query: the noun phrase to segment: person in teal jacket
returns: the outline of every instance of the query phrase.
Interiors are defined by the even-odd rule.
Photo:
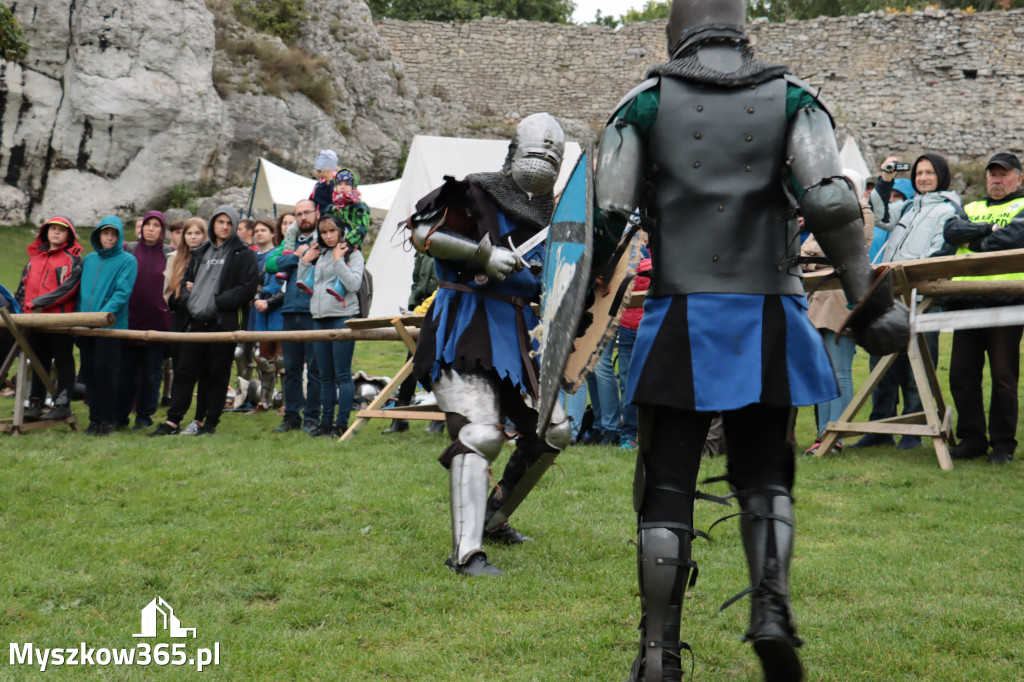
[[[105,216],[89,237],[95,251],[84,258],[77,310],[81,312],[101,312],[114,314],[113,329],[128,329],[129,301],[137,275],[137,262],[134,256],[123,250],[123,223],[117,216]],[[113,432],[116,409],[116,383],[120,343],[118,339],[102,337],[78,337],[83,372],[85,378],[91,421],[85,433],[96,436],[108,436]]]

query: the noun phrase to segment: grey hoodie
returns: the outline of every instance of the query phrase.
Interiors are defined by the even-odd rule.
[[[218,285],[229,248],[228,244],[236,234],[238,221],[238,212],[228,204],[217,207],[211,218],[208,229],[209,244],[203,255],[197,270],[192,291],[188,300],[188,311],[193,318],[204,321],[216,320],[218,312],[215,301]],[[214,231],[214,223],[217,217],[223,214],[231,220],[231,231],[227,239],[217,246]]]

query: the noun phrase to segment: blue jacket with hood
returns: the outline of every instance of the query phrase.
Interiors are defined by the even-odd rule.
[[[90,235],[90,241],[95,251],[84,259],[78,305],[78,312],[109,312],[115,315],[114,329],[128,329],[128,320],[129,302],[137,275],[137,262],[134,256],[124,250],[124,231],[122,221],[115,216],[105,216]],[[113,226],[117,231],[118,237],[114,246],[108,249],[102,248],[100,241],[100,231]]]

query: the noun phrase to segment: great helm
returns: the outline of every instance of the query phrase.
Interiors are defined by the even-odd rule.
[[[509,151],[503,171],[510,174],[517,186],[530,197],[546,195],[553,190],[563,158],[565,138],[563,130],[554,117],[547,113],[537,113],[527,117],[518,125],[509,146]]]
[[[669,55],[674,58],[680,42],[688,31],[706,25],[720,25],[744,26],[746,21],[746,8],[744,0],[672,0],[669,18],[666,30]]]

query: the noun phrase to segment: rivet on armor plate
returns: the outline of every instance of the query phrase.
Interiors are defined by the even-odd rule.
[[[746,135],[744,139],[748,142],[752,141],[753,137],[750,135]]]
[[[694,135],[695,139],[702,139],[702,135],[700,132],[696,132]]]
[[[718,255],[714,255],[712,258],[713,263],[714,262],[718,262],[719,258],[719,256]]]
[[[749,164],[748,163],[745,167],[745,169],[748,173],[749,172],[752,170],[752,166]]]
[[[748,107],[746,112],[751,114],[755,112],[755,109],[752,107]]]
[[[718,207],[718,211],[720,212],[724,212],[724,205],[719,205]]]
[[[656,564],[660,565],[664,564],[664,559],[660,557],[656,559]]]
[[[700,162],[698,161],[696,162],[694,162],[693,167],[695,168],[699,168],[700,166]]]
[[[703,107],[702,105],[697,105],[696,109],[698,112],[702,112],[704,108]]]

